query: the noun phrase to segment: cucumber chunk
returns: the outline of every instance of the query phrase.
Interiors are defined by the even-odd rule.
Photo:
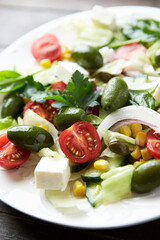
[[[71,167],[71,172],[74,173],[78,172],[87,167],[89,163],[90,162],[84,162],[86,163],[82,163],[78,164],[80,163],[76,164],[73,164]]]
[[[129,165],[125,166],[112,169],[106,173],[102,174],[102,176],[101,176],[103,180],[101,184],[102,186],[103,203],[107,203],[116,202],[120,200],[130,196],[131,192],[131,184],[133,172],[134,168],[133,165]]]
[[[86,182],[98,182],[102,181],[101,175],[102,173],[102,171],[97,170],[93,167],[92,167],[88,169],[87,168],[86,172],[81,175],[83,181]]]
[[[102,202],[102,190],[101,183],[93,183],[89,182],[91,183],[87,183],[86,188],[86,196],[90,204],[94,207],[95,207],[99,206]]]
[[[116,168],[121,166],[125,165],[126,161],[126,157],[124,156],[118,155],[120,156],[116,155],[118,156],[109,159],[109,165],[110,169]]]

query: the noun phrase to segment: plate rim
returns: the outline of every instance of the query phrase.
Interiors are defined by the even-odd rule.
[[[24,210],[22,210],[14,206],[8,201],[0,195],[0,199],[3,203],[16,210],[22,213],[35,218],[39,219],[39,220],[47,222],[58,225],[68,227],[83,229],[87,229],[94,230],[94,229],[99,230],[121,228],[129,227],[138,225],[146,223],[150,221],[156,220],[160,218],[160,213],[155,216],[145,219],[141,219],[135,222],[131,222],[127,224],[121,225],[123,224],[117,224],[113,226],[96,226],[98,227],[92,226],[79,226],[75,224],[74,225],[65,223],[61,221],[51,220],[43,218],[39,216],[36,216],[36,214],[31,214]],[[47,22],[37,27],[26,33],[20,37],[4,49],[0,54],[0,58],[7,54],[14,49],[16,45],[23,41],[31,35],[40,30],[40,29],[44,29],[48,26],[52,24],[55,26],[59,24],[62,21],[71,17],[72,16],[76,16],[84,14],[88,14],[92,10],[90,9],[91,10],[80,11],[69,14]],[[126,6],[119,6],[105,7],[108,9],[121,9],[132,8],[147,9],[151,9],[151,11],[155,10],[160,12],[160,10],[158,7],[146,6],[128,5],[124,5]]]

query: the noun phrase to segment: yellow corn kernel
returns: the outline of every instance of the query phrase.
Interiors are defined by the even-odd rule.
[[[144,147],[146,144],[146,136],[147,136],[145,132],[138,132],[136,135],[136,139],[135,137],[136,141],[136,144],[142,147]]]
[[[86,194],[86,189],[84,185],[79,181],[78,180],[74,182],[76,183],[73,184],[73,194],[77,197],[84,197]]]
[[[140,147],[136,145],[133,151],[130,155],[135,159],[139,159],[141,156],[141,154]]]
[[[40,61],[40,65],[44,68],[50,68],[52,64],[50,60],[48,59],[44,59]]]
[[[100,160],[96,160],[94,163],[94,168],[97,170],[107,171],[109,167],[109,162],[107,160],[99,159]]]
[[[141,131],[142,131],[142,125],[138,123],[135,123],[131,124],[131,129],[133,137],[136,137],[136,134]]]
[[[146,147],[144,148],[142,148],[141,151],[142,159],[146,161],[152,159],[152,157],[149,153]]]
[[[62,61],[64,59],[71,60],[71,51],[67,46],[63,45],[62,46],[62,50],[61,57]]]
[[[125,135],[130,137],[131,135],[131,130],[126,124],[124,127],[123,125],[120,129],[120,133],[124,134]]]
[[[44,125],[42,124],[38,125],[37,123],[36,127],[37,126],[44,129],[44,130],[48,131],[48,128]]]
[[[142,162],[140,161],[135,161],[133,164],[134,167],[136,167],[142,164]]]

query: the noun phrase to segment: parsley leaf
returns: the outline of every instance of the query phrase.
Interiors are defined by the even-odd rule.
[[[59,91],[53,92],[51,92],[55,95],[47,97],[43,98],[45,99],[53,99],[61,103],[61,104],[55,102],[53,105],[56,107],[62,108],[63,107],[77,107],[81,108],[85,110],[88,106],[95,106],[100,104],[96,101],[100,93],[100,91],[95,91],[95,86],[93,81],[89,81],[89,79],[84,77],[83,73],[82,75],[78,70],[74,72],[71,78],[73,82],[69,82],[66,89],[63,94]]]

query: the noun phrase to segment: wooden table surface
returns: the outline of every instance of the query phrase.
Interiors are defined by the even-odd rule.
[[[59,17],[67,15],[71,13],[90,9],[96,4],[104,6],[137,5],[160,7],[160,0],[93,0],[28,0],[0,0],[0,51],[2,51],[14,41],[21,36],[29,31],[42,24]],[[123,240],[128,240],[159,239],[160,220],[157,220],[131,227],[107,230],[86,230],[64,227],[38,220],[13,209],[0,201],[0,240],[39,240],[43,239],[47,240],[51,238],[62,239],[66,238],[75,239],[87,238],[90,239]]]

